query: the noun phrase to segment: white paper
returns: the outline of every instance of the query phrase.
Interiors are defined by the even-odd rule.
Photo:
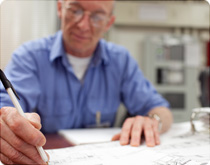
[[[121,129],[122,128],[93,128],[91,129],[78,129],[64,130],[60,130],[59,133],[60,135],[64,136],[67,140],[76,145],[91,143],[107,142],[111,141],[112,137],[116,134],[120,133]]]
[[[209,137],[205,136],[194,135],[190,135],[186,138],[182,137],[175,137],[170,140],[170,142],[163,142],[161,145],[151,148],[144,145],[138,147],[124,146],[120,146],[119,142],[111,142],[94,144],[82,145],[63,149],[47,150],[50,156],[50,160],[49,165],[65,165],[69,164],[74,165],[109,165],[113,164],[114,165],[118,164],[127,165],[129,164],[136,165],[140,163],[145,165],[160,164],[181,164],[185,165],[198,164],[207,164],[210,160],[209,141]]]
[[[119,143],[119,141],[113,142],[102,143],[81,145],[62,149],[47,150],[50,156],[50,160],[49,165],[69,165],[67,164],[76,165],[115,165],[117,164],[126,165],[130,164],[135,165],[143,164],[142,165],[199,165],[207,165],[210,160],[210,138],[208,134],[204,134],[198,133],[193,135],[190,131],[190,123],[175,124],[172,126],[171,130],[161,136],[161,145],[154,147],[148,147],[144,144],[138,147],[131,147],[130,145],[122,146]]]

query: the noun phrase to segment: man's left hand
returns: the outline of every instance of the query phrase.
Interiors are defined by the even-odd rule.
[[[154,119],[147,117],[141,116],[137,116],[135,117],[127,118],[124,123],[122,129],[121,133],[115,135],[112,139],[114,141],[116,140],[120,140],[120,144],[122,145],[126,145],[130,144],[132,146],[139,146],[141,142],[142,135],[144,135],[147,147],[153,147],[160,144],[159,131],[158,121],[155,119]]]

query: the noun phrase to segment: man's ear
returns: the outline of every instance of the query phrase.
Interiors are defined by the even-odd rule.
[[[106,32],[107,32],[115,21],[115,17],[116,16],[112,15],[109,20],[106,26],[105,31]]]
[[[57,2],[57,14],[60,19],[61,19],[62,15],[62,2],[59,0]]]

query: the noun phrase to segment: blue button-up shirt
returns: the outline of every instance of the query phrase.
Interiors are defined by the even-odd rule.
[[[11,61],[5,69],[5,73],[7,77],[13,85],[21,99],[20,103],[25,112],[31,112],[35,111],[41,116],[42,128],[42,132],[54,132],[60,129],[75,128],[82,128],[96,124],[96,114],[99,110],[101,114],[101,122],[104,123],[108,122],[113,125],[119,104],[123,102],[131,115],[146,115],[153,107],[162,106],[169,107],[168,102],[159,95],[149,81],[144,77],[137,64],[126,49],[113,43],[109,43],[104,40],[100,40],[95,51],[85,75],[83,82],[79,81],[75,75],[71,65],[68,62],[66,53],[63,46],[62,36],[62,32],[58,31],[55,35],[26,43],[16,50],[13,55]],[[1,84],[1,96],[0,94],[1,107],[6,106],[13,106],[11,100]]]

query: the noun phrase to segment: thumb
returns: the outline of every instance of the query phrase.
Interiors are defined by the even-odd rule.
[[[41,123],[40,116],[36,113],[25,113],[26,117],[31,124],[36,128],[39,130],[41,129]]]
[[[114,135],[111,140],[112,141],[116,141],[120,139],[121,133],[117,133],[119,134]]]

